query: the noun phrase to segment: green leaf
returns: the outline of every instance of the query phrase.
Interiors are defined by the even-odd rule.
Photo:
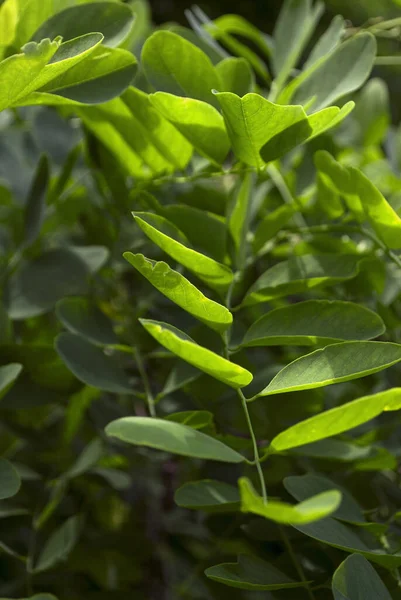
[[[136,222],[145,234],[167,254],[179,263],[194,273],[201,279],[211,287],[220,290],[226,290],[232,281],[233,275],[230,269],[224,265],[217,262],[209,257],[187,247],[169,235],[172,230],[177,238],[180,234],[179,230],[170,224],[167,220],[162,217],[146,213],[135,213],[134,216]],[[169,232],[167,235],[162,231],[169,227]]]
[[[303,582],[297,582],[291,579],[272,565],[258,558],[244,555],[239,555],[237,563],[226,563],[210,567],[205,571],[205,575],[211,579],[227,586],[253,591],[269,591],[283,589],[288,589],[307,585]]]
[[[373,183],[359,170],[349,166],[349,171],[351,179],[351,184],[355,185],[355,191],[359,197],[362,205],[370,224],[377,234],[389,249],[401,249],[401,218],[391,206]]]
[[[85,473],[97,464],[103,455],[104,451],[103,443],[98,437],[93,440],[87,445],[73,465],[63,473],[63,478],[71,479],[79,476]]]
[[[103,43],[105,46],[114,47],[120,45],[128,35],[132,27],[134,20],[134,16],[130,6],[119,3],[103,1],[105,2],[92,2],[75,6],[71,6],[55,14],[42,24],[32,36],[32,41],[38,42],[46,37],[52,39],[58,36],[62,36],[63,40],[67,41],[72,39],[94,31],[99,32],[104,36]]]
[[[85,265],[76,254],[67,249],[56,249],[47,251],[37,258],[25,263],[11,280],[8,304],[8,315],[13,319],[19,320],[43,314],[51,310],[59,299],[69,295],[78,295],[84,293],[88,286],[88,271]]]
[[[251,483],[247,478],[244,477],[239,479],[239,484],[241,499],[241,508],[242,512],[249,512],[281,524],[292,525],[311,523],[324,518],[336,511],[341,502],[341,494],[338,490],[334,490],[322,493],[312,497],[307,500],[296,505],[292,505],[282,502],[274,500],[269,500],[266,505],[263,500],[255,491]]]
[[[22,370],[22,365],[17,363],[14,363],[3,366],[0,366],[0,400],[4,397],[16,381]]]
[[[222,91],[235,93],[240,96],[252,92],[255,84],[253,72],[248,61],[243,58],[228,57],[217,64],[215,68],[220,77],[222,84]]]
[[[214,107],[207,103],[196,99],[186,98],[163,92],[158,92],[150,96],[151,103],[166,119],[170,121],[193,146],[202,155],[219,165],[223,164],[230,148],[230,142],[226,131],[223,117]]]
[[[251,201],[254,188],[254,178],[252,173],[246,173],[240,182],[238,188],[234,190],[233,201],[233,205],[229,217],[228,225],[237,253],[237,263],[240,267],[245,264],[247,245],[247,236],[251,214],[252,201]]]
[[[353,341],[333,344],[296,359],[280,371],[267,386],[257,396],[264,396],[293,391],[318,388],[367,376],[387,368],[401,361],[401,345],[393,343],[369,341]]]
[[[332,104],[338,99],[358,89],[362,86],[370,74],[376,55],[376,39],[370,32],[364,32],[356,35],[336,48],[308,70],[308,76],[300,74],[300,84],[292,83],[292,89],[296,91],[292,96],[292,103],[306,105],[314,98],[312,109],[315,112]],[[285,101],[289,100],[286,96]]]
[[[377,455],[378,449],[371,446],[360,446],[356,444],[335,439],[331,438],[300,446],[290,452],[294,454],[314,458],[319,458],[327,460],[336,460],[346,462],[360,461],[364,459],[368,459]]]
[[[272,211],[261,220],[259,222],[255,231],[253,242],[253,250],[256,255],[261,250],[262,250],[265,244],[273,238],[288,222],[292,218],[298,208],[294,205],[283,205]]]
[[[18,102],[19,105],[39,104],[58,105],[70,104],[80,106],[81,103],[90,104],[106,102],[119,95],[129,86],[137,70],[137,63],[135,57],[129,52],[125,50],[99,46],[81,63],[77,64],[61,75],[54,78],[40,89]]]
[[[336,47],[340,44],[342,36],[345,30],[345,23],[344,18],[340,15],[336,15],[331,22],[328,28],[323,35],[320,36],[309,55],[303,67],[304,72],[323,58],[333,52]]]
[[[303,501],[314,495],[334,489],[339,490],[342,496],[341,504],[332,515],[332,517],[350,522],[364,522],[365,518],[361,508],[350,493],[343,487],[334,483],[328,478],[311,474],[307,474],[302,476],[294,476],[286,477],[283,482],[286,489],[297,501]]]
[[[401,409],[401,388],[395,388],[357,399],[309,418],[297,424],[282,432],[273,439],[269,448],[271,453],[281,452],[333,436],[350,430],[376,417],[384,411],[392,411]]]
[[[291,257],[289,260],[281,262],[264,272],[248,291],[242,305],[250,305],[261,302],[265,302],[274,298],[305,292],[314,288],[332,285],[354,278],[358,274],[361,257],[357,255],[338,254],[308,255]]]
[[[332,588],[334,596],[334,600],[391,600],[391,596],[376,572],[367,560],[359,554],[355,554],[348,557],[338,568],[333,575]]]
[[[203,480],[188,483],[179,488],[175,493],[174,499],[177,505],[181,507],[209,512],[234,512],[238,510],[240,506],[240,496],[237,488],[226,483],[210,480]]]
[[[245,461],[244,457],[219,441],[187,426],[162,419],[143,417],[125,417],[112,422],[105,429],[106,435],[110,436],[131,444],[153,448],[184,456],[231,463],[239,463]]]
[[[85,338],[94,344],[107,345],[118,344],[118,339],[114,332],[112,323],[100,309],[87,298],[77,297],[71,297],[60,300],[56,306],[56,314],[58,318],[69,331]]]
[[[128,394],[133,394],[133,387],[128,377],[118,363],[111,357],[106,355],[101,348],[91,344],[89,341],[77,335],[70,333],[62,333],[56,339],[56,349],[60,357],[71,372],[81,381],[86,384],[99,389],[115,393]]]
[[[157,399],[158,400],[173,393],[175,391],[181,389],[198,378],[201,374],[198,370],[182,360],[178,360],[177,364],[172,368],[162,391],[158,394]]]
[[[172,301],[199,320],[222,334],[231,324],[233,320],[232,315],[224,306],[207,298],[192,284],[183,276],[170,268],[168,264],[164,262],[156,262],[147,258],[141,254],[133,254],[127,251],[123,257],[146,278],[155,288]]]
[[[44,215],[45,207],[45,200],[50,176],[49,167],[49,163],[46,155],[42,155],[39,160],[33,181],[27,199],[24,212],[25,238],[27,244],[29,245],[33,243],[39,235]]]
[[[186,96],[216,105],[216,100],[213,96],[212,90],[221,88],[220,79],[209,58],[202,50],[177,34],[167,31],[157,31],[148,38],[143,46],[141,58],[146,76],[155,89],[180,96]]]
[[[321,300],[311,300],[309,301],[301,302],[273,310],[262,317],[253,324],[244,336],[241,346],[296,345],[308,346],[319,345],[328,345],[343,340],[369,340],[385,333],[385,327],[381,318],[374,312],[360,305],[343,301]]]
[[[384,81],[378,78],[375,78],[368,81],[360,93],[359,101],[353,115],[353,119],[358,126],[357,141],[361,144],[367,146],[374,145],[378,145],[384,142],[390,123],[390,103],[388,87]]]
[[[3,458],[0,458],[0,501],[14,496],[18,493],[21,485],[21,481],[17,471],[12,464],[7,460]]]
[[[51,42],[48,38],[37,44],[33,42],[28,44],[23,47],[23,53],[11,56],[0,63],[0,112],[15,103],[17,99],[26,95],[26,90],[32,91],[32,84],[55,54],[60,45],[58,41]]]
[[[148,95],[130,86],[124,93],[121,98],[117,98],[101,106],[80,107],[77,111],[85,124],[94,134],[118,160],[120,164],[131,176],[144,178],[152,174],[163,174],[186,168],[192,154],[192,147],[170,122],[166,120],[152,105]]]
[[[346,552],[360,554],[369,560],[386,568],[391,570],[401,565],[401,553],[392,554],[388,554],[381,549],[370,549],[352,529],[339,521],[331,518],[326,518],[317,522],[304,525],[296,525],[295,528],[302,533],[318,541],[342,550]]]
[[[193,366],[207,373],[213,377],[234,388],[239,388],[248,385],[252,380],[252,374],[248,371],[237,364],[233,363],[209,350],[199,345],[183,332],[169,324],[151,320],[140,319],[141,323],[148,332],[151,335],[163,346]]]
[[[323,12],[324,6],[321,2],[317,2],[313,8],[311,0],[286,0],[283,5],[276,23],[273,35],[274,43],[273,62],[274,70],[276,77],[275,84],[280,90],[298,61],[314,30]]]
[[[184,411],[171,414],[165,417],[167,420],[183,424],[197,430],[207,429],[213,427],[213,422],[214,418],[212,413],[208,411],[198,410],[192,411]]]
[[[51,568],[60,562],[66,560],[68,556],[74,547],[78,539],[81,528],[81,518],[77,515],[70,518],[50,536],[40,554],[34,570],[35,573],[45,571]]]
[[[330,219],[336,219],[342,216],[344,212],[344,208],[337,190],[332,184],[330,179],[323,173],[317,172],[317,201],[321,209],[327,214]]]

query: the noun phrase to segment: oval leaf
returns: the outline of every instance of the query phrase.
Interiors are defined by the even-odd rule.
[[[232,315],[225,307],[209,299],[205,296],[191,283],[186,278],[176,271],[170,268],[168,264],[164,262],[157,262],[147,258],[141,254],[133,254],[127,251],[123,257],[133,266],[159,291],[182,308],[210,327],[220,332],[224,332],[231,324],[233,320]]]
[[[12,363],[7,365],[0,367],[0,399],[5,396],[12,386],[20,374],[22,370],[22,365],[17,363]]]
[[[21,480],[19,475],[17,471],[11,463],[7,460],[3,458],[0,458],[0,500],[2,500],[15,496],[19,490],[21,485]]]
[[[49,569],[58,563],[66,559],[74,547],[79,537],[81,526],[81,520],[79,516],[71,517],[49,537],[42,551],[39,556],[38,561],[34,569],[35,574]]]
[[[335,572],[333,577],[332,586],[334,600],[391,600],[391,596],[374,569],[364,557],[357,554],[350,556],[342,563]]]
[[[376,337],[384,333],[385,327],[381,318],[374,312],[362,306],[350,302],[322,300],[310,300],[273,310],[254,323],[245,335],[241,346],[296,345],[309,346],[317,344],[322,345],[327,345],[343,340],[368,340]]]
[[[166,323],[150,320],[140,319],[141,323],[148,332],[151,335],[163,346],[190,364],[207,373],[213,377],[234,388],[239,388],[249,384],[252,380],[252,374],[248,371],[237,364],[233,363],[209,350],[199,345],[187,335],[178,329]]]
[[[125,417],[112,422],[104,429],[107,435],[131,444],[153,448],[179,455],[231,463],[239,463],[245,460],[243,456],[217,440],[182,424],[162,419],[143,417]]]
[[[112,324],[105,314],[98,309],[96,305],[92,304],[87,298],[79,297],[71,297],[63,299],[57,303],[56,310],[57,317],[70,332],[77,334],[96,344],[105,345],[112,345],[118,343],[118,338],[114,333]]]
[[[297,359],[285,367],[277,374],[266,388],[256,396],[264,396],[288,392],[322,387],[367,376],[387,368],[401,361],[401,345],[392,343],[370,341],[366,342],[358,341],[333,344]]]
[[[222,482],[210,480],[203,480],[188,483],[179,488],[175,493],[174,499],[178,506],[191,509],[201,510],[209,512],[234,512],[240,508],[240,496],[237,488],[231,485]]]

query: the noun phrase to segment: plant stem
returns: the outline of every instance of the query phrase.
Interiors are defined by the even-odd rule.
[[[285,203],[291,205],[296,204],[301,211],[302,207],[299,202],[292,194],[281,172],[277,166],[273,164],[268,165],[266,170],[275,186],[281,195]],[[301,214],[296,213],[294,216],[294,221],[296,222],[297,226],[302,227],[306,225],[304,220]]]
[[[156,413],[155,402],[151,389],[149,381],[143,362],[142,357],[138,349],[134,347],[133,352],[137,365],[143,384],[144,388],[150,416],[153,417],[157,417]]]
[[[237,392],[241,400],[242,407],[245,415],[248,427],[252,442],[254,454],[254,460],[256,468],[258,473],[262,495],[263,501],[267,505],[267,493],[261,463],[258,446],[251,419],[248,408],[246,399],[241,389],[237,389]]]
[[[307,580],[301,564],[299,562],[293,550],[292,545],[284,528],[284,527],[278,525],[281,537],[290,557],[293,564],[299,576],[301,581],[306,584],[306,589],[310,600],[315,600],[314,594]]]

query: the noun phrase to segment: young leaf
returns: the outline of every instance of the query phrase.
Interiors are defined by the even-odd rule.
[[[369,340],[385,333],[385,326],[381,318],[374,312],[358,304],[343,301],[321,300],[309,300],[273,310],[262,317],[253,324],[244,336],[241,346],[296,345],[308,346],[319,345],[328,345],[343,340]]]
[[[0,458],[0,501],[14,496],[18,493],[21,485],[21,480],[19,475],[17,471],[12,464],[7,460],[3,458]]]
[[[296,359],[280,371],[267,386],[256,397],[264,396],[292,391],[317,388],[363,377],[387,368],[401,361],[401,345],[393,343],[369,341],[353,341],[333,344]]]
[[[77,335],[70,333],[62,333],[56,339],[56,349],[60,357],[71,372],[81,381],[86,384],[109,392],[125,394],[133,394],[133,388],[128,377],[116,361],[112,358],[105,355],[102,349],[92,344],[85,339]]]
[[[102,2],[92,2],[69,7],[55,14],[43,23],[32,36],[31,40],[37,42],[45,38],[53,39],[57,36],[62,36],[63,40],[67,41],[94,31],[99,32],[103,35],[103,45],[113,47],[120,45],[130,32],[134,21],[134,15],[129,5],[107,1]]]
[[[183,136],[191,143],[198,152],[218,165],[222,164],[226,158],[230,147],[230,142],[226,131],[223,117],[214,107],[207,103],[196,99],[185,98],[162,92],[157,92],[149,97],[155,108],[180,131]]]
[[[68,297],[59,301],[56,306],[56,314],[58,318],[69,331],[85,338],[94,344],[107,345],[118,344],[118,339],[114,332],[111,321],[89,299],[81,297]]]
[[[397,568],[401,565],[401,553],[387,554],[383,549],[370,549],[353,530],[337,520],[330,518],[326,518],[317,522],[304,525],[294,525],[295,529],[308,536],[318,541],[350,553],[360,554],[370,561],[378,564],[390,570]]]
[[[228,586],[251,591],[269,591],[283,589],[288,589],[303,586],[307,584],[303,582],[297,582],[291,579],[272,565],[258,558],[252,556],[240,555],[237,563],[226,563],[210,567],[206,569],[205,574],[208,578]]]
[[[283,482],[286,489],[297,501],[303,501],[314,495],[333,489],[338,489],[342,496],[341,504],[332,516],[338,519],[356,523],[365,521],[362,509],[349,492],[345,488],[334,483],[328,478],[311,474],[307,474],[302,476],[294,476],[286,477]]]
[[[393,411],[401,409],[401,388],[394,388],[384,392],[362,397],[358,399],[314,416],[299,423],[282,432],[273,439],[269,448],[270,453],[281,452],[333,436],[350,430],[376,417],[384,411]]]
[[[123,257],[135,268],[160,292],[179,306],[210,327],[221,333],[223,333],[231,324],[233,319],[231,313],[222,305],[207,298],[192,284],[183,276],[169,267],[168,263],[152,261],[141,254],[133,254],[127,251]]]
[[[32,244],[36,239],[40,232],[45,208],[45,199],[50,176],[48,159],[46,155],[42,155],[39,160],[35,175],[29,193],[24,210],[25,240],[28,245]]]
[[[174,500],[178,506],[190,509],[200,510],[208,512],[234,512],[238,510],[240,506],[240,496],[237,488],[231,485],[222,482],[210,480],[203,480],[201,481],[196,481],[185,484],[175,492]]]
[[[299,76],[300,84],[292,83],[292,90],[296,90],[292,97],[292,103],[305,105],[313,99],[313,113],[333,103],[340,98],[358,89],[367,79],[373,66],[376,55],[376,39],[370,32],[364,32],[358,34],[339,46],[331,53],[310,68],[307,73]],[[285,102],[289,100],[286,96]]]
[[[235,93],[240,96],[242,96],[253,91],[254,85],[254,76],[252,70],[248,61],[243,58],[228,57],[218,63],[215,68],[220,77],[222,84],[222,91]]]
[[[327,214],[330,219],[336,219],[342,216],[344,212],[344,208],[337,189],[332,184],[330,179],[323,173],[317,172],[317,201],[321,209]]]
[[[58,563],[67,559],[68,556],[74,547],[78,539],[81,528],[81,518],[78,516],[71,517],[59,528],[50,536],[40,554],[36,565],[33,572],[38,573],[50,569]]]
[[[359,170],[353,167],[349,167],[351,182],[355,187],[355,191],[359,197],[369,222],[372,227],[388,248],[395,249],[401,249],[401,218],[391,206],[373,183]]]
[[[346,559],[338,568],[333,575],[332,588],[334,600],[391,600],[391,596],[374,569],[364,557],[358,554],[353,554]]]
[[[12,363],[4,366],[0,366],[0,400],[5,396],[19,376],[22,370],[22,365],[17,363]]]
[[[337,254],[309,255],[291,257],[289,260],[281,262],[267,270],[248,291],[242,305],[250,305],[291,294],[301,293],[314,288],[332,285],[355,277],[358,273],[361,258],[357,255]]]
[[[141,58],[146,76],[155,89],[180,96],[185,96],[217,105],[216,99],[213,97],[212,90],[221,88],[220,79],[211,62],[205,53],[193,44],[176,34],[169,31],[157,31],[148,38],[143,46]]]
[[[199,369],[207,373],[213,377],[234,388],[239,388],[248,385],[252,380],[252,374],[248,371],[237,364],[233,363],[209,350],[199,345],[183,332],[169,324],[156,321],[141,319],[140,322],[148,332],[151,335],[163,346],[187,362]]]
[[[135,213],[134,216],[136,222],[146,235],[165,252],[175,260],[194,273],[211,287],[221,290],[226,290],[232,281],[233,275],[229,268],[202,254],[185,246],[179,241],[165,234],[162,229],[171,226],[166,219],[147,213]],[[178,234],[181,233],[175,228]]]
[[[282,502],[274,500],[269,500],[266,505],[260,496],[257,495],[251,483],[247,478],[243,477],[239,481],[241,500],[241,508],[242,512],[249,512],[281,524],[292,525],[311,523],[324,518],[336,511],[341,502],[341,494],[338,490],[334,490],[322,493],[312,497],[307,500],[296,505],[292,505]]]
[[[106,435],[113,437],[130,444],[149,447],[184,456],[231,463],[239,463],[245,461],[244,457],[216,439],[206,435],[187,426],[162,419],[147,417],[125,417],[109,423],[105,429]]]

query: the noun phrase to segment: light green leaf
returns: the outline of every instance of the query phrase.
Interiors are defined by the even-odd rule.
[[[183,424],[192,428],[198,430],[213,428],[213,424],[214,418],[212,413],[208,411],[198,410],[192,411],[184,411],[170,414],[164,418],[167,420]]]
[[[0,501],[14,496],[18,493],[21,485],[21,480],[16,470],[12,464],[7,460],[3,458],[0,458]]]
[[[251,483],[247,478],[244,477],[239,479],[239,484],[241,499],[241,508],[242,512],[249,512],[281,524],[292,525],[311,523],[324,518],[336,511],[341,502],[341,494],[338,490],[334,490],[322,493],[312,497],[307,500],[296,505],[292,505],[282,502],[274,500],[269,500],[266,505],[263,500],[255,491]]]
[[[239,388],[248,385],[252,380],[252,374],[248,371],[237,364],[233,363],[209,350],[199,345],[183,332],[169,324],[156,321],[141,319],[140,322],[148,332],[151,335],[163,346],[193,366],[207,373],[213,377],[234,388]]]
[[[340,15],[336,15],[331,22],[331,23],[325,33],[319,37],[303,67],[304,72],[307,70],[313,65],[332,52],[340,44],[342,36],[345,30],[345,23],[344,18]]]
[[[370,549],[352,529],[339,521],[331,518],[326,518],[317,522],[304,525],[296,525],[295,528],[302,533],[318,541],[350,553],[361,554],[370,561],[378,564],[390,570],[401,566],[401,553],[391,554],[387,554],[383,549]]]
[[[59,299],[69,295],[78,295],[86,292],[88,284],[88,271],[82,260],[74,253],[67,249],[56,249],[47,251],[37,258],[25,263],[15,275],[11,281],[8,311],[10,318],[19,320],[43,314],[51,310]]]
[[[87,298],[79,297],[72,297],[68,298],[64,298],[57,303],[56,308],[56,314],[58,318],[69,331],[79,335],[96,344],[105,345],[112,345],[118,343],[118,339],[113,330],[112,323],[100,309]]]
[[[107,48],[98,45],[82,63],[77,64],[39,88],[31,94],[18,100],[18,105],[40,104],[59,105],[73,105],[101,103],[106,102],[119,95],[129,86],[137,70],[137,63],[133,54],[123,49]]]
[[[349,166],[349,171],[351,179],[351,184],[355,185],[355,191],[359,197],[369,222],[372,227],[388,248],[395,249],[401,249],[401,218],[384,197],[374,184],[359,170]]]
[[[158,92],[150,96],[151,103],[164,117],[172,123],[200,154],[220,165],[224,162],[230,148],[230,142],[226,131],[223,116],[212,106],[205,102],[189,98],[185,98],[162,92]]]
[[[42,551],[39,556],[36,566],[34,568],[35,573],[41,572],[50,569],[58,563],[67,559],[68,556],[74,547],[78,539],[81,528],[81,518],[78,516],[71,517],[49,537]]]
[[[391,595],[376,572],[367,560],[359,554],[355,554],[348,557],[338,568],[333,575],[332,588],[334,596],[334,600],[391,600]]]
[[[240,269],[245,263],[246,258],[247,242],[246,238],[249,228],[249,224],[251,216],[252,200],[255,179],[252,173],[246,173],[235,190],[233,196],[233,203],[228,222],[229,230],[233,239],[237,254],[237,263]]]
[[[387,85],[384,81],[378,78],[373,78],[367,82],[360,93],[358,103],[353,115],[353,121],[358,125],[357,140],[360,144],[367,146],[374,145],[379,145],[384,142],[390,123],[390,106],[389,93]]]
[[[292,294],[301,293],[319,287],[331,285],[354,278],[358,274],[360,257],[356,255],[339,254],[307,255],[291,257],[289,260],[281,262],[267,270],[248,291],[242,305],[249,305]]]
[[[0,111],[10,106],[19,98],[26,95],[26,90],[32,91],[32,83],[39,75],[46,65],[52,58],[60,46],[58,41],[51,42],[48,38],[38,44],[30,43],[23,47],[23,53],[11,56],[0,63]]]
[[[322,387],[367,376],[387,368],[401,361],[401,345],[393,343],[370,341],[349,341],[330,345],[299,358],[295,360],[279,371],[267,387],[262,390],[256,397],[271,395],[281,393]]]
[[[344,212],[344,207],[342,203],[337,189],[332,185],[331,181],[324,173],[318,172],[317,175],[317,202],[319,206],[327,215],[331,219],[336,219],[342,216]]]
[[[253,243],[253,247],[254,253],[257,253],[263,249],[264,245],[274,237],[285,226],[295,213],[298,208],[294,205],[287,205],[287,204],[279,207],[271,212],[258,223],[254,236]]]
[[[300,587],[307,585],[303,582],[297,582],[289,578],[283,573],[270,564],[258,558],[244,555],[239,555],[237,563],[226,563],[210,567],[205,571],[205,575],[210,579],[231,587],[253,591],[263,591],[285,589]]]
[[[4,0],[0,7],[0,60],[3,59],[5,48],[12,44],[15,38],[17,25],[19,20],[18,9],[18,4],[17,0]]]
[[[160,174],[172,172],[186,167],[192,155],[192,147],[170,122],[162,117],[152,105],[148,95],[137,89],[130,87],[123,95],[101,106],[81,107],[77,111],[86,125],[112,153],[118,160],[123,168],[132,176],[144,178],[152,174]]]
[[[125,417],[112,422],[105,429],[106,435],[117,438],[122,441],[136,445],[154,448],[175,454],[210,460],[232,463],[239,463],[245,461],[244,457],[219,441],[187,426],[162,419],[147,417]]]
[[[276,23],[273,35],[274,42],[273,63],[276,78],[274,85],[280,90],[296,65],[316,26],[321,16],[324,9],[323,3],[318,2],[312,7],[312,0],[286,0],[283,5]]]
[[[106,355],[101,348],[93,345],[85,339],[72,333],[62,333],[56,339],[56,349],[60,357],[71,372],[81,381],[86,384],[96,388],[114,393],[129,394],[133,394],[133,387],[128,377],[118,363],[111,357]]]
[[[204,296],[197,288],[178,272],[170,268],[168,264],[164,262],[158,262],[148,259],[143,255],[126,252],[123,257],[146,278],[155,288],[172,301],[199,320],[222,334],[231,324],[233,320],[232,315],[224,306]]]
[[[237,488],[226,483],[212,480],[203,480],[188,483],[179,488],[175,493],[174,499],[177,505],[181,507],[209,512],[234,512],[238,510],[240,506],[240,496]]]
[[[281,452],[333,436],[350,430],[376,417],[384,411],[393,411],[401,409],[401,388],[394,388],[384,392],[362,397],[358,399],[314,416],[302,421],[282,432],[273,439],[269,448],[271,453]]]
[[[4,366],[0,366],[0,400],[4,397],[11,388],[17,379],[20,374],[22,370],[22,365],[17,363],[12,363]]]
[[[222,84],[222,91],[235,93],[240,96],[252,92],[255,84],[253,72],[248,61],[243,58],[229,57],[217,63],[215,68],[220,77]]]
[[[308,117],[308,122],[312,130],[312,131],[307,141],[311,140],[318,136],[335,127],[340,123],[353,111],[355,104],[353,101],[349,101],[342,107],[331,106],[314,113]],[[261,150],[262,159],[264,155],[264,149]]]
[[[310,497],[320,493],[335,489],[339,490],[342,496],[341,504],[331,516],[338,519],[356,523],[365,521],[362,509],[350,493],[345,488],[334,483],[328,478],[312,474],[307,474],[302,476],[291,476],[284,479],[283,483],[287,491],[299,502],[306,500]]]
[[[209,58],[201,49],[175,33],[163,30],[153,33],[144,44],[141,57],[144,70],[147,77],[156,90],[166,92],[180,96],[186,96],[216,105],[216,100],[213,96],[212,90],[221,88],[220,79]]]
[[[94,31],[101,33],[104,37],[103,42],[104,46],[114,47],[120,45],[128,35],[132,27],[134,20],[134,16],[131,9],[128,5],[115,2],[105,2],[92,2],[69,7],[55,14],[42,24],[32,36],[32,41],[38,42],[45,38],[53,39],[57,36],[62,36],[63,40],[67,41]]]
[[[308,70],[308,77],[304,74],[299,75],[301,82],[297,87],[296,82],[292,83],[292,90],[296,92],[292,96],[292,103],[305,105],[314,99],[312,110],[315,112],[332,104],[338,99],[358,89],[367,79],[373,66],[376,55],[376,39],[370,32],[364,32],[356,35],[336,48]]]
[[[170,231],[174,232],[175,237],[178,237],[180,233],[178,229],[173,226],[165,218],[147,213],[135,213],[134,216],[136,222],[145,234],[166,253],[179,263],[194,273],[201,279],[211,287],[220,290],[226,290],[232,281],[233,275],[230,269],[224,265],[217,262],[209,257],[189,248],[179,241],[170,236]],[[169,234],[164,233],[163,231],[169,230]]]
[[[311,346],[316,344],[327,345],[343,340],[369,340],[385,333],[385,327],[381,318],[374,312],[360,305],[349,302],[324,300],[309,300],[273,310],[256,321],[246,333],[240,346],[297,345]]]

